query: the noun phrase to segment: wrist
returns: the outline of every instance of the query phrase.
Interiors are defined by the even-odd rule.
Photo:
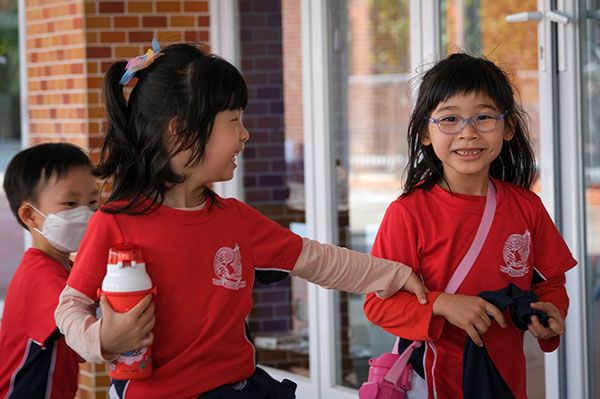
[[[443,292],[441,292],[434,301],[432,305],[432,315],[435,316],[443,316],[443,306],[445,301],[450,294]]]

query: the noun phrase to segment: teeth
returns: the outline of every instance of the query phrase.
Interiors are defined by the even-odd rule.
[[[475,150],[456,150],[456,153],[460,155],[475,155],[481,152],[481,149],[477,149]]]

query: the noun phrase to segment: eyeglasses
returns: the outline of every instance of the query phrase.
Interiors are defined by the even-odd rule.
[[[495,129],[497,122],[505,117],[506,112],[498,115],[487,113],[476,114],[470,118],[463,118],[457,115],[449,115],[436,119],[429,117],[424,117],[430,122],[436,124],[441,132],[447,134],[455,134],[461,131],[466,125],[468,123],[472,126],[474,130],[480,133],[490,132]]]

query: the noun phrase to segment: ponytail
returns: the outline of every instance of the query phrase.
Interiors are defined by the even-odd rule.
[[[126,62],[115,62],[106,73],[104,81],[104,93],[107,118],[107,128],[104,141],[101,149],[100,156],[101,161],[98,167],[98,172],[103,179],[111,176],[118,172],[119,166],[123,164],[121,160],[131,159],[131,153],[132,149],[127,139],[129,112],[123,92],[123,86],[118,82],[125,71]]]

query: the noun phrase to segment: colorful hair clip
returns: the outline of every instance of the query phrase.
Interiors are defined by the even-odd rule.
[[[148,49],[148,51],[144,55],[133,58],[129,60],[126,66],[126,71],[121,79],[119,83],[125,85],[129,82],[137,71],[142,70],[150,66],[155,59],[162,55],[161,50],[156,39],[153,39],[152,44],[152,49]]]

